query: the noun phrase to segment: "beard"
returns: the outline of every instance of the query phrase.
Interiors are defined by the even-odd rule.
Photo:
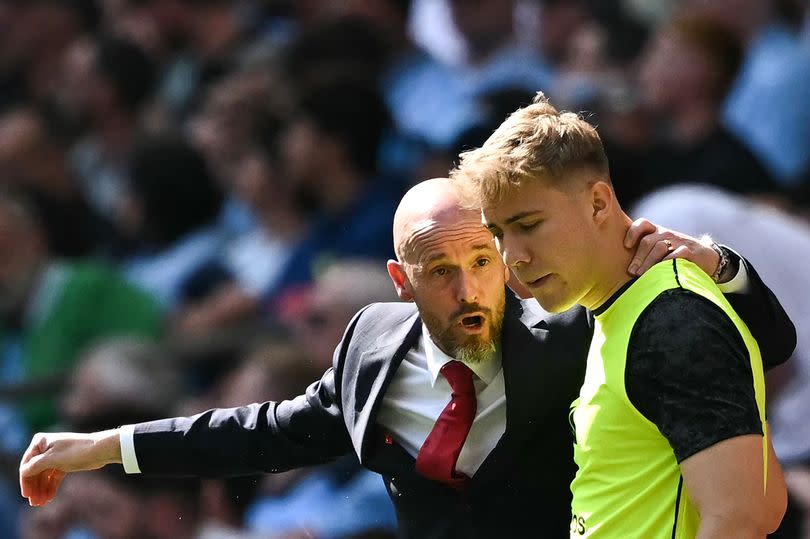
[[[497,351],[497,345],[500,340],[502,330],[505,300],[492,311],[477,304],[471,304],[456,311],[450,318],[450,322],[444,324],[438,317],[428,314],[423,314],[422,319],[435,343],[441,350],[455,359],[467,364],[478,364],[492,359]],[[466,314],[483,313],[484,322],[488,322],[489,330],[488,335],[464,334],[459,330],[457,321]]]

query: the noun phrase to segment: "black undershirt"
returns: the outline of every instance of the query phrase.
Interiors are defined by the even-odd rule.
[[[755,397],[752,373],[748,351],[736,327],[722,309],[710,301],[689,290],[679,288],[663,292],[644,311],[635,323],[629,342],[625,371],[625,388],[631,403],[649,420],[656,425],[672,447],[679,462],[721,441],[747,434],[763,434]],[[600,308],[600,313],[631,285],[632,280]]]

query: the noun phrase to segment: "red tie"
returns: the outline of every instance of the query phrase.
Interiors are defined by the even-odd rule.
[[[445,364],[440,371],[448,381],[452,389],[451,400],[442,412],[424,443],[416,459],[416,471],[426,477],[458,488],[462,487],[468,478],[464,475],[456,472],[455,467],[460,453],[475,417],[477,404],[471,370],[461,362],[453,360]]]

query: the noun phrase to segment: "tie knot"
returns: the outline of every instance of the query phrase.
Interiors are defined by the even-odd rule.
[[[449,383],[454,393],[471,394],[475,393],[473,382],[473,374],[472,370],[460,361],[452,360],[443,365],[440,371]]]

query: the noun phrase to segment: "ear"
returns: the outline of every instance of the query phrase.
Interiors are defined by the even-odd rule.
[[[404,268],[401,263],[395,260],[388,260],[387,265],[388,274],[394,285],[400,300],[409,302],[413,300],[412,287],[405,272]]]
[[[591,185],[589,190],[590,196],[590,202],[593,220],[596,225],[602,225],[610,214],[616,202],[615,196],[612,188],[606,181],[598,180]]]

